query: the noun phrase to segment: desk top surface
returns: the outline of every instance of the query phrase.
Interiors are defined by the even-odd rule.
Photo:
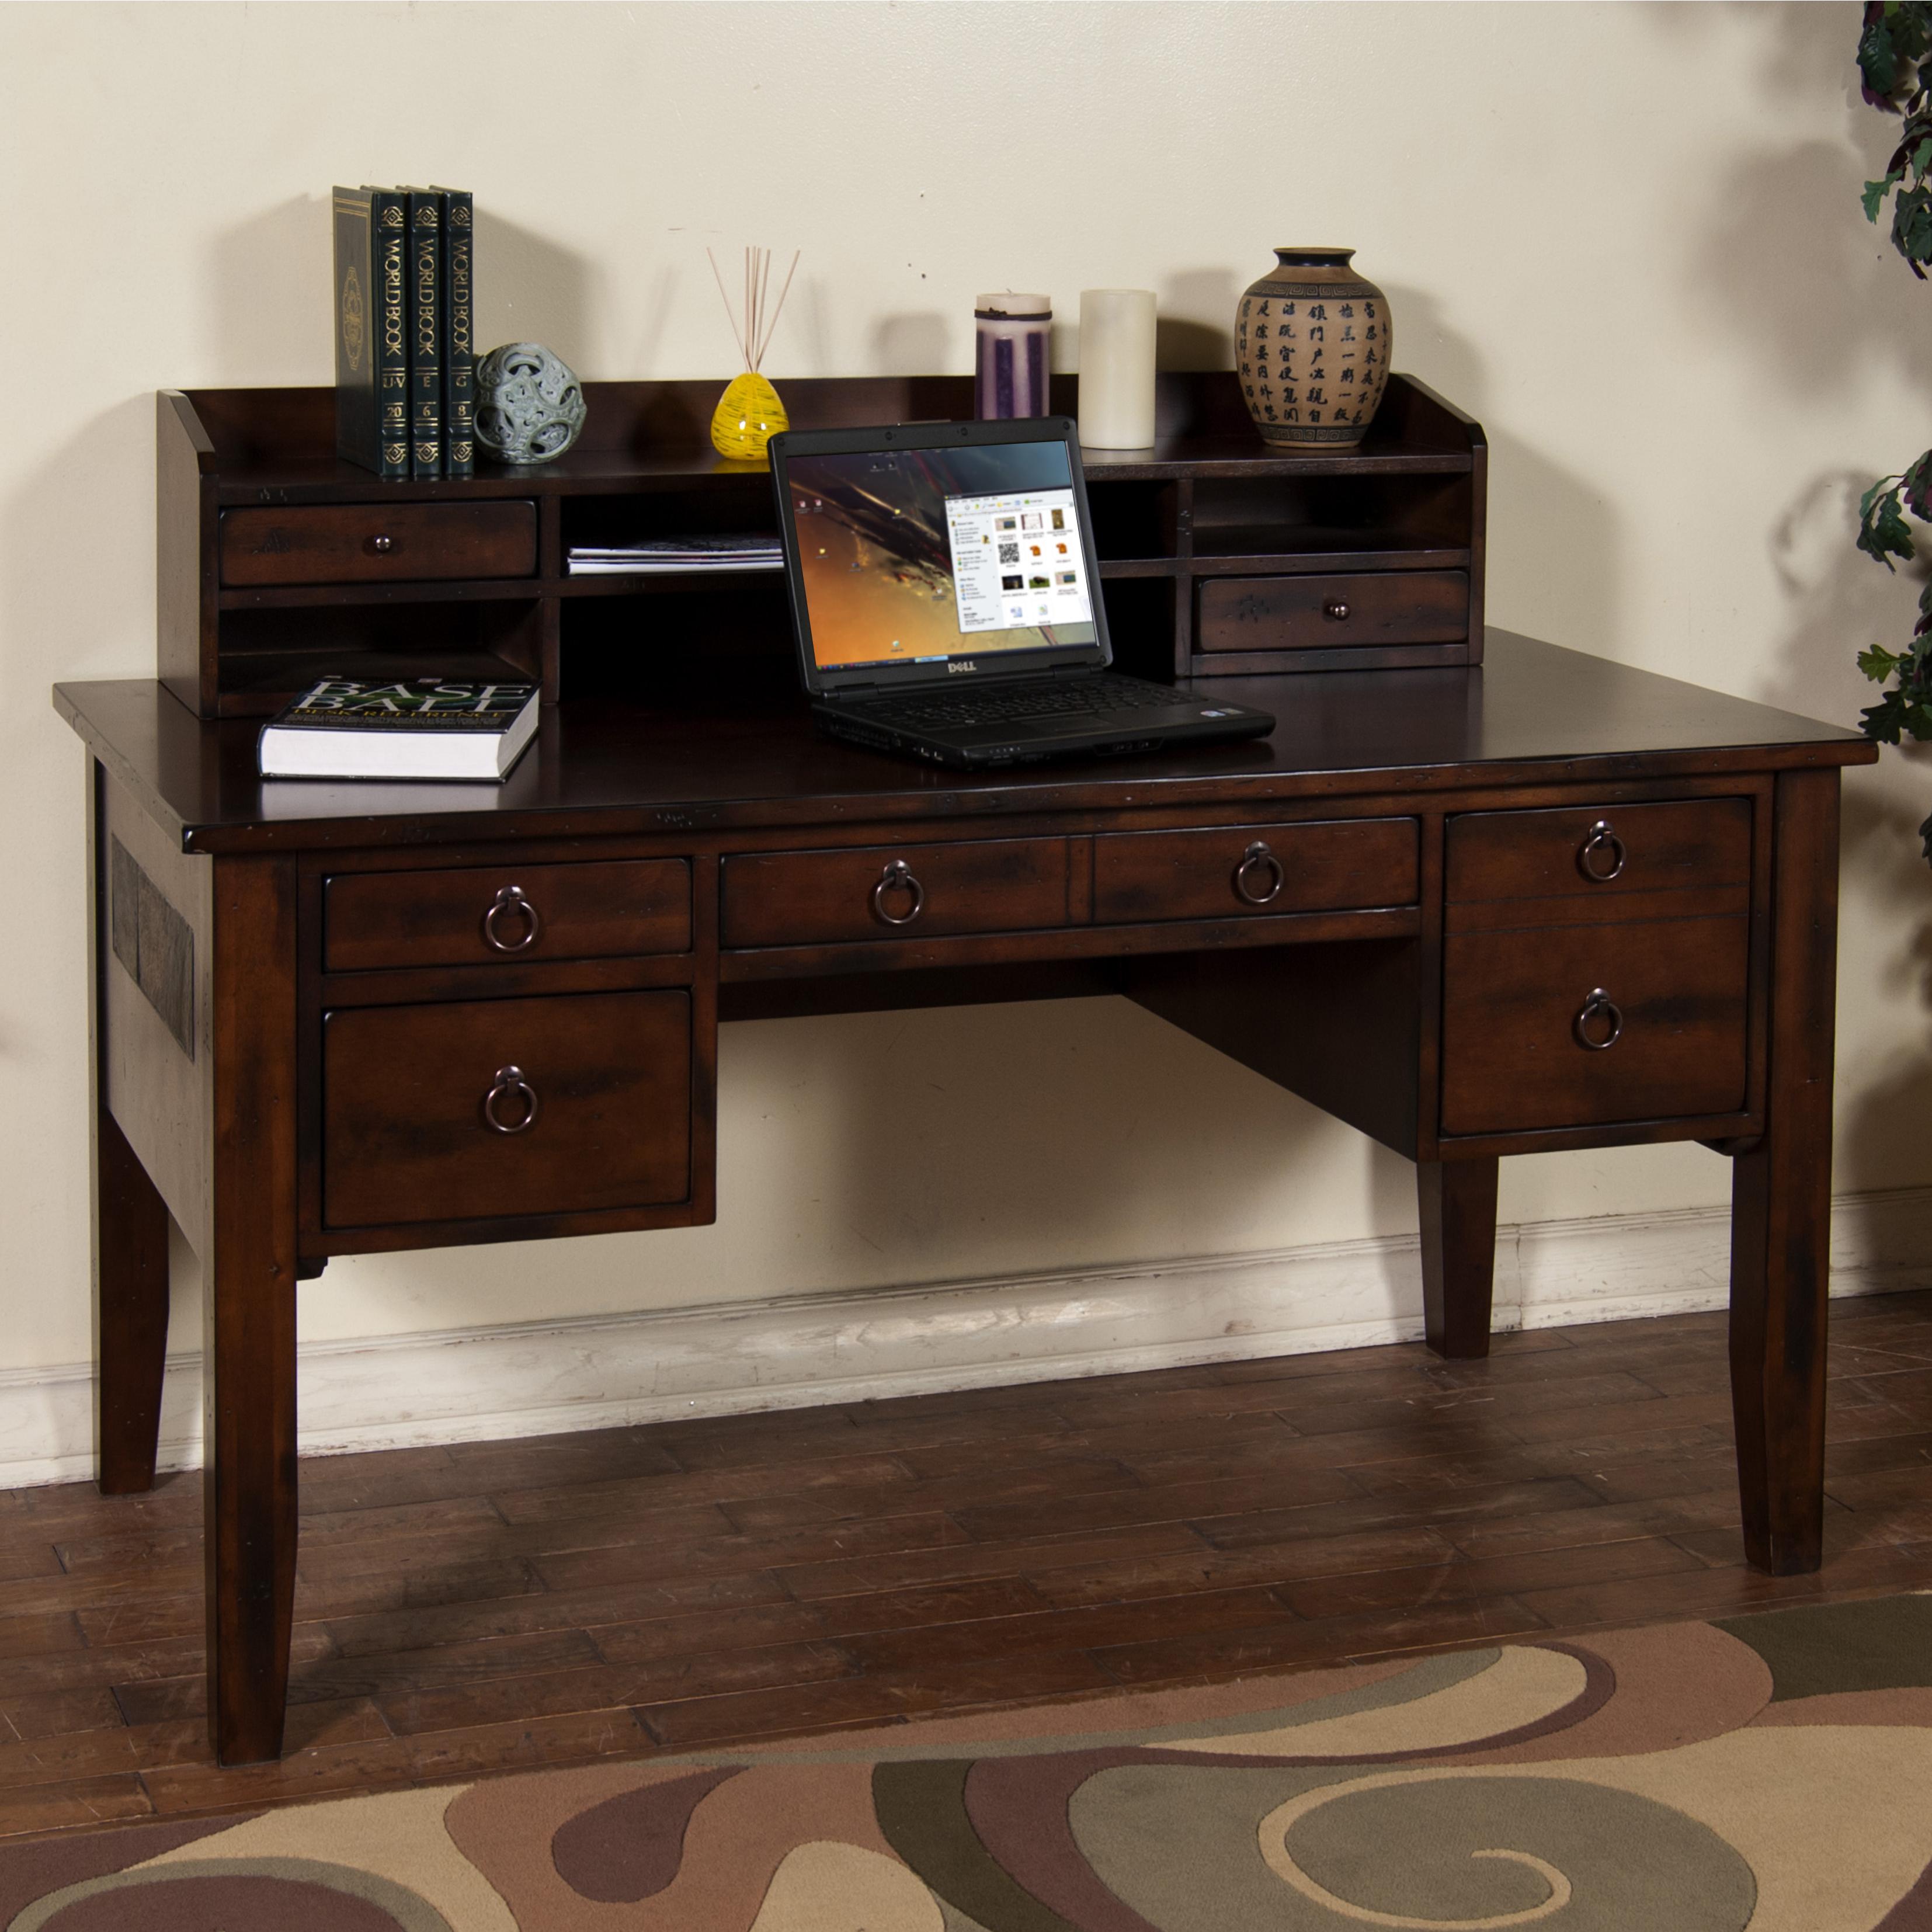
[[[54,704],[106,767],[188,850],[286,850],[396,843],[958,818],[1445,790],[1456,786],[1592,782],[1870,763],[1877,749],[1852,731],[1493,628],[1481,668],[1328,673],[1213,681],[1209,689],[1274,711],[1279,723],[1268,740],[1114,760],[1054,763],[968,776],[838,745],[818,734],[803,712],[733,715],[663,711],[597,699],[547,712],[535,744],[504,784],[262,781],[254,767],[260,720],[202,721],[152,680],[58,685]]]

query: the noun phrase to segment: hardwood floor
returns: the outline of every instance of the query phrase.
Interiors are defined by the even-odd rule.
[[[1415,1345],[519,1441],[318,1459],[307,1464],[287,1756],[281,1764],[218,1772],[204,1739],[200,1478],[176,1476],[146,1496],[104,1499],[87,1484],[0,1493],[0,1834],[200,1812],[1110,1689],[1191,1681],[1476,1641],[1932,1586],[1932,1294],[1834,1305],[1826,1564],[1818,1576],[1770,1580],[1744,1568],[1732,1460],[1724,1317],[1702,1315],[1502,1336],[1486,1363],[1444,1364]]]

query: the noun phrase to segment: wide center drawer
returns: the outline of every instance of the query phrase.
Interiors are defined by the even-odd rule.
[[[1288,650],[1460,641],[1468,634],[1469,594],[1468,574],[1459,570],[1203,578],[1198,584],[1196,645],[1203,652]]]
[[[723,868],[722,942],[728,948],[751,948],[1060,927],[1070,922],[1068,842],[1064,838],[1036,838],[741,855],[727,859]]]
[[[324,1222],[334,1228],[566,1214],[678,1203],[690,1195],[693,1068],[691,998],[684,990],[669,990],[336,1010],[324,1016],[322,1192]]]
[[[1101,835],[1094,841],[1094,917],[1097,922],[1124,923],[1407,905],[1416,902],[1418,890],[1418,821],[1402,818]]]
[[[233,509],[222,514],[220,539],[222,582],[231,586],[265,586],[532,576],[537,562],[536,512],[532,500],[510,500],[466,503],[359,504]]]
[[[692,898],[689,867],[682,859],[603,861],[333,875],[324,883],[323,964],[330,972],[680,952],[691,946]]]

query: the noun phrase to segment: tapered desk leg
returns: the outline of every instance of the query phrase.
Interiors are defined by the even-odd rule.
[[[96,1114],[94,1252],[97,1336],[96,1443],[98,1480],[103,1493],[116,1495],[148,1490],[155,1473],[169,1315],[169,1216],[166,1206],[112,1115],[103,1104]]]
[[[274,1758],[280,1750],[288,1676],[297,1534],[296,1432],[296,1029],[293,870],[283,861],[218,859],[215,878],[212,1199],[205,1257],[205,1496],[209,1727],[218,1761],[230,1765]]]
[[[1836,770],[1780,775],[1774,793],[1775,847],[1766,1132],[1734,1164],[1730,1341],[1732,1394],[1745,1546],[1752,1564],[1775,1575],[1816,1570],[1821,1562],[1834,1010],[1839,775]]]
[[[1498,1162],[1489,1159],[1453,1162],[1418,1162],[1418,1171],[1426,1340],[1430,1347],[1447,1359],[1474,1359],[1489,1352],[1496,1245]]]

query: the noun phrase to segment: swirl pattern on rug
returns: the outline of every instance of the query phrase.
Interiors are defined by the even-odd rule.
[[[248,1816],[134,1827],[0,1849],[0,1927],[5,1932],[218,1932],[247,1924],[293,1932],[1357,1932],[1366,1928],[1461,1932],[1532,1926],[1556,1932],[1910,1932],[1932,1917],[1932,1594],[1246,1681],[881,1726],[873,1730],[307,1804]]]

